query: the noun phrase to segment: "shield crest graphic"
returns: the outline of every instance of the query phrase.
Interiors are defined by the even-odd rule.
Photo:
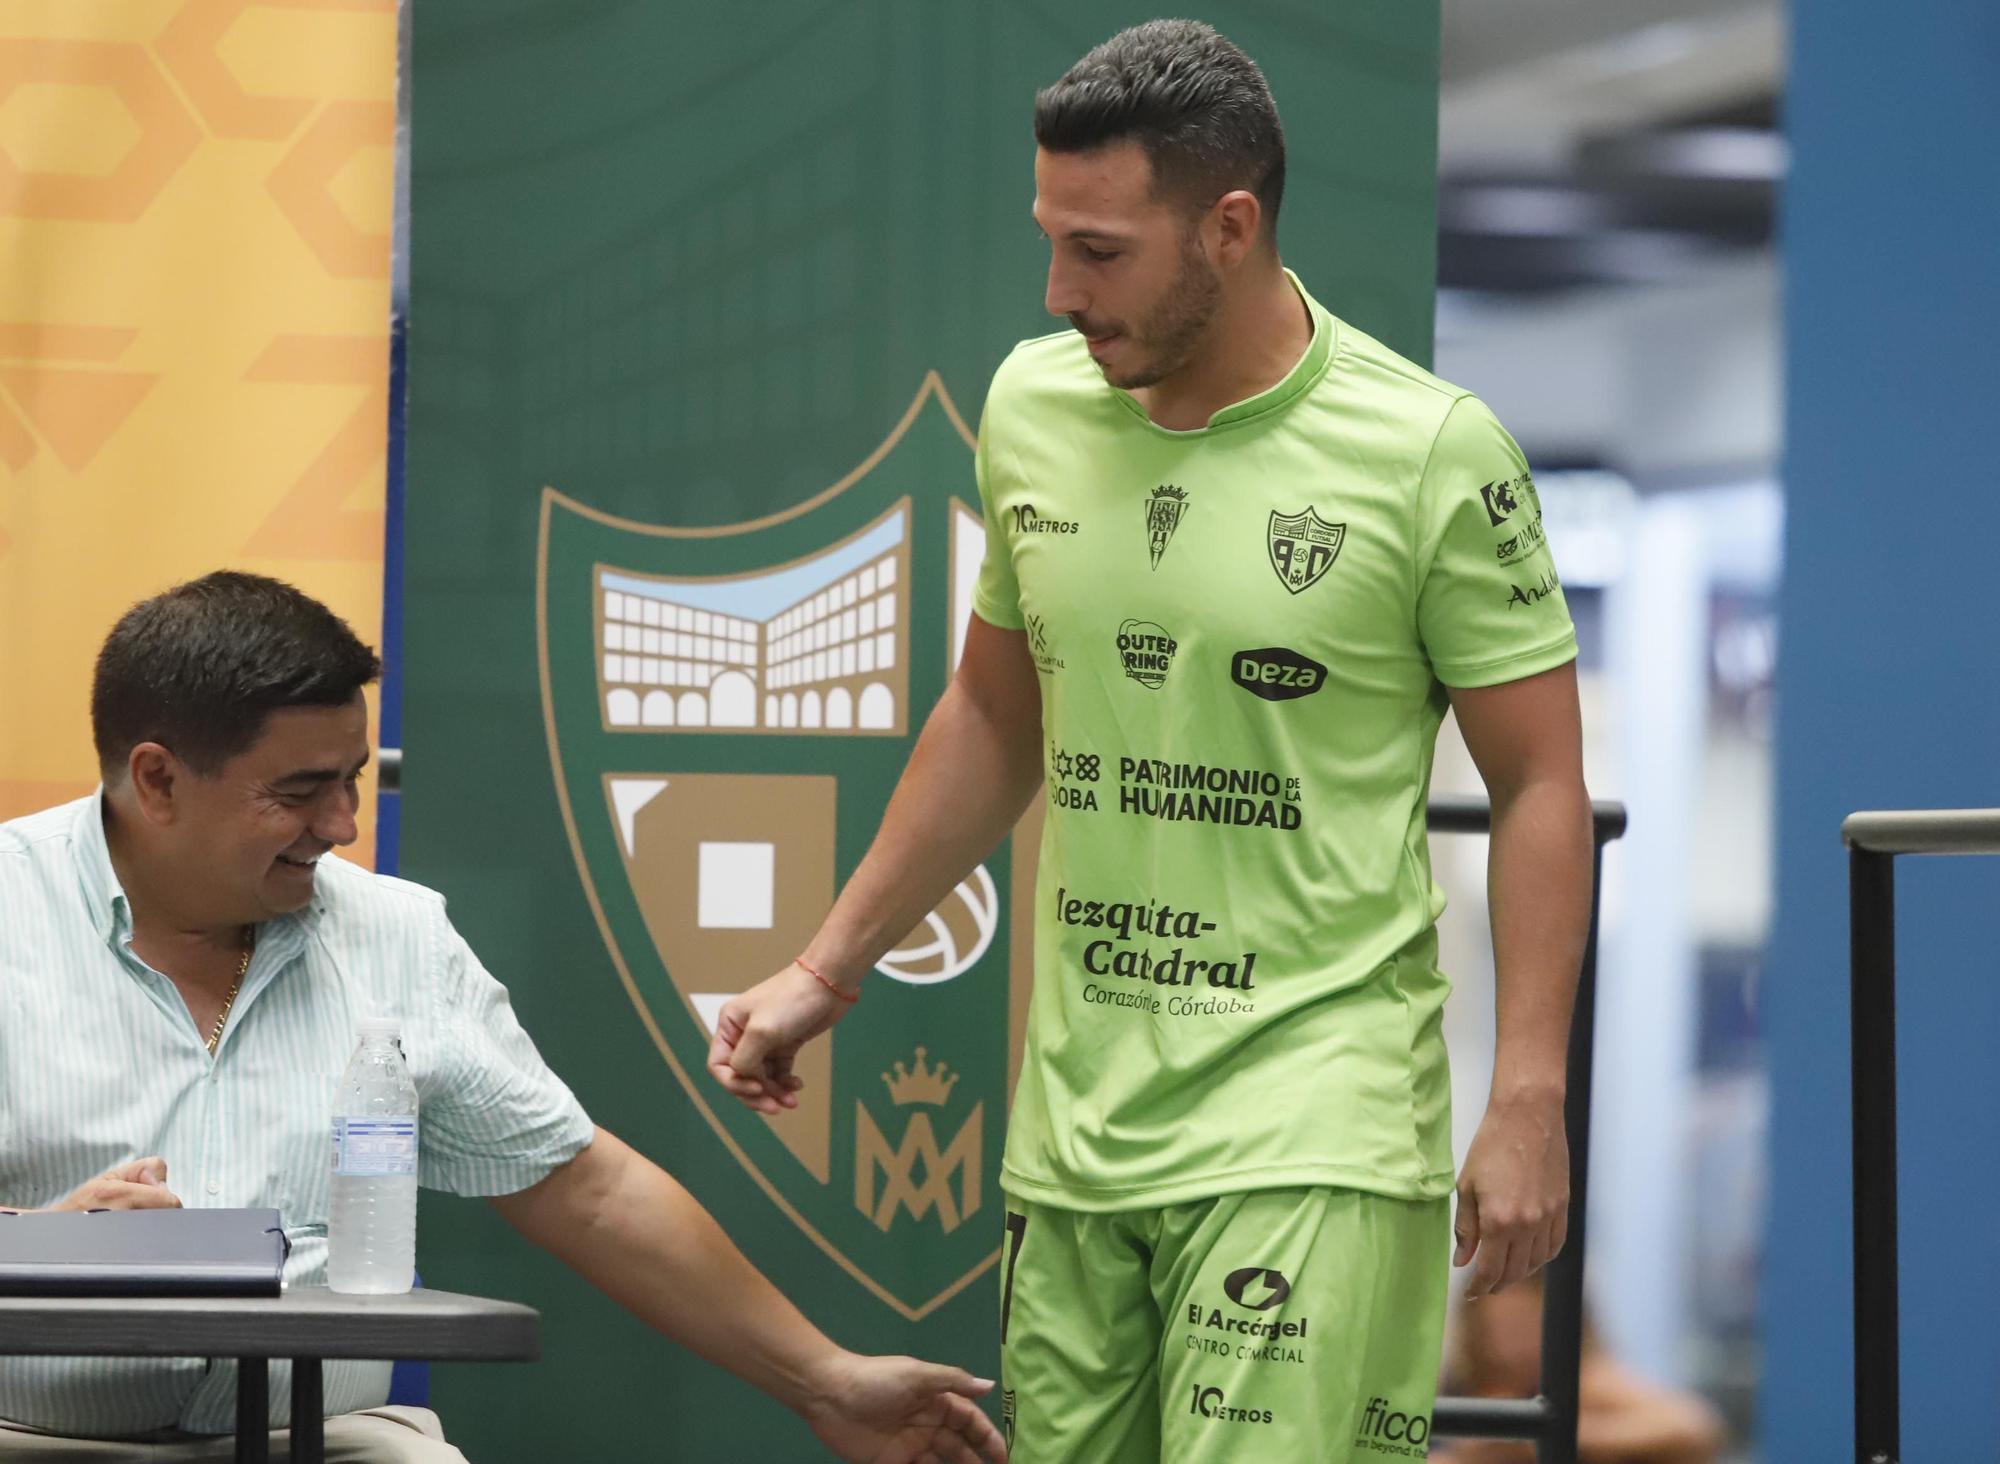
[[[1269,520],[1268,544],[1271,563],[1280,581],[1291,593],[1296,594],[1316,583],[1324,576],[1337,557],[1345,536],[1345,524],[1333,524],[1321,519],[1309,505],[1300,513],[1284,516],[1272,510]]]
[[[809,499],[758,521],[698,530],[617,518],[548,488],[542,498],[538,554],[538,646],[545,727],[556,785],[579,875],[616,971],[659,1055],[723,1144],[792,1222],[883,1303],[912,1322],[930,1314],[999,1259],[998,1168],[1006,1102],[1024,1036],[1035,831],[1022,828],[881,961],[866,1002],[800,1055],[801,1107],[768,1120],[740,1107],[706,1077],[705,1056],[721,1006],[798,954],[868,846],[923,720],[956,663],[985,539],[981,513],[950,493],[940,462],[970,467],[972,436],[933,372],[885,441],[854,470]]]

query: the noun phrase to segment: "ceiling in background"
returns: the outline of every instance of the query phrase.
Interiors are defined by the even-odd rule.
[[[1775,0],[1445,0],[1440,135],[1439,280],[1441,290],[1519,295],[1614,283],[1667,283],[1696,277],[1715,263],[1770,244],[1786,154],[1779,116],[1786,41],[1783,6]]]

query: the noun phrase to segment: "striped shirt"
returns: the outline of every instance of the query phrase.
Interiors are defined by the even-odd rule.
[[[265,923],[214,1058],[176,988],[132,951],[130,911],[109,857],[97,795],[0,825],[0,1207],[48,1207],[108,1168],[154,1153],[165,1157],[168,1185],[187,1207],[277,1207],[291,1243],[286,1286],[324,1286],[330,1197],[330,1123],[337,1080],[357,1046],[356,1022],[367,1015],[396,1017],[420,1099],[420,1184],[465,1195],[509,1194],[530,1186],[588,1146],[594,1127],[570,1091],[547,1067],[514,1015],[508,995],[449,923],[439,894],[325,856],[309,906]],[[0,1358],[0,1418],[52,1431],[112,1438],[168,1429],[224,1434],[234,1426],[235,1364],[178,1358]],[[387,1397],[389,1363],[330,1361],[324,1369],[327,1414],[380,1405]],[[289,1366],[271,1365],[271,1419],[279,1427],[289,1420]]]

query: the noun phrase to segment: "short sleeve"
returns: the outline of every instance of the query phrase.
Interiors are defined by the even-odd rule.
[[[1454,403],[1435,439],[1418,494],[1417,593],[1418,632],[1437,678],[1449,687],[1475,688],[1521,679],[1566,663],[1577,656],[1574,629],[1544,533],[1540,503],[1528,466],[1518,446],[1481,401],[1468,395]]]
[[[1019,603],[1018,583],[1008,542],[996,503],[998,490],[989,464],[990,416],[982,418],[975,455],[975,472],[985,525],[985,549],[973,596],[973,608],[982,619],[999,628],[1020,630],[1025,624]]]
[[[420,1181],[425,1187],[478,1196],[516,1193],[535,1184],[590,1145],[595,1127],[571,1091],[548,1067],[515,1016],[507,989],[485,969],[468,945],[441,913],[440,958],[435,976],[436,1026],[444,1058],[420,1093]]]

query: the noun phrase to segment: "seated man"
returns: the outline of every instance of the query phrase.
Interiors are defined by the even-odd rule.
[[[380,662],[330,610],[289,586],[257,576],[217,572],[140,603],[113,628],[97,660],[91,708],[102,790],[0,827],[0,1206],[58,1208],[276,1205],[292,1239],[287,1285],[326,1284],[331,1104],[363,1016],[396,1017],[420,1096],[420,1183],[489,1198],[512,1224],[654,1327],[784,1402],[840,1458],[884,1464],[1005,1457],[997,1432],[971,1401],[993,1386],[951,1367],[845,1352],[822,1335],[744,1259],[700,1205],[668,1175],[590,1120],[515,1020],[508,995],[454,930],[436,893],[325,856],[356,838],[357,777],[368,757],[363,690]],[[227,1456],[211,1438],[233,1427],[234,1364],[172,1359],[0,1358],[0,1458],[170,1461]],[[325,1369],[329,1459],[462,1461],[424,1410],[386,1409],[388,1365],[332,1361]],[[273,1420],[288,1417],[289,1371],[273,1365]]]

